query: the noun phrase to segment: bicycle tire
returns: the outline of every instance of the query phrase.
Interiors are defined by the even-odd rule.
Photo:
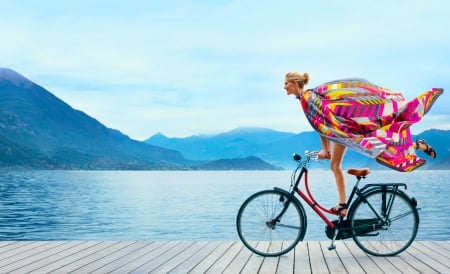
[[[349,217],[353,240],[366,253],[376,256],[393,256],[399,254],[410,246],[414,240],[418,231],[419,217],[416,205],[404,192],[390,188],[384,189],[378,188],[363,194],[364,198],[359,198],[350,209]],[[383,219],[378,218],[374,211],[379,215]]]
[[[243,203],[238,212],[236,222],[237,230],[239,237],[243,243],[248,249],[256,254],[267,257],[271,257],[280,256],[290,251],[303,239],[306,232],[306,215],[303,207],[295,197],[291,197],[289,193],[278,189],[266,190],[258,192],[252,195]],[[280,221],[274,224],[270,222],[278,216],[283,209],[286,202],[290,202]]]

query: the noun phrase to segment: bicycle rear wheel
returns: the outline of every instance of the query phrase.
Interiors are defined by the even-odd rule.
[[[262,256],[279,256],[288,252],[294,248],[299,241],[303,239],[306,231],[306,216],[303,208],[299,202],[293,196],[289,202],[289,193],[274,189],[272,190],[265,190],[254,194],[246,200],[238,211],[236,223],[238,235],[245,246],[253,252]],[[284,214],[280,215],[284,210]]]
[[[410,246],[416,236],[419,222],[419,218],[416,206],[412,201],[405,193],[391,189],[378,189],[363,195],[365,199],[359,199],[352,207],[349,218],[351,226],[354,241],[362,250],[369,254],[376,256],[392,256],[400,253]]]

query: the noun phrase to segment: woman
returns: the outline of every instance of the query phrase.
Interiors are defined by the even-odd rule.
[[[426,92],[409,102],[405,101],[403,95],[375,85],[363,79],[345,79],[329,82],[315,88],[306,90],[304,88],[308,83],[310,78],[308,73],[288,72],[285,76],[285,89],[288,95],[295,95],[299,100],[307,118],[312,126],[320,135],[322,149],[318,155],[320,159],[330,159],[330,167],[335,177],[338,192],[339,204],[331,209],[335,214],[345,216],[347,212],[345,179],[341,164],[347,147],[352,148],[363,154],[376,159],[379,163],[398,171],[409,172],[423,165],[426,161],[418,157],[415,153],[415,149],[420,149],[432,158],[436,158],[436,151],[423,140],[412,141],[409,126],[418,122],[428,111],[438,96],[443,93],[443,89],[434,88]]]

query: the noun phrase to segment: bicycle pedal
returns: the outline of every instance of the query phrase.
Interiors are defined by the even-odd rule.
[[[334,245],[330,245],[328,248],[329,251],[335,250],[336,246]]]

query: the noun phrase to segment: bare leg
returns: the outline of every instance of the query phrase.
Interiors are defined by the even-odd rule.
[[[346,147],[342,145],[335,143],[334,142],[333,149],[333,150],[331,154],[331,159],[330,166],[333,173],[335,177],[338,193],[339,201],[339,203],[346,203],[346,186],[345,177],[341,166],[344,155],[346,151]]]

